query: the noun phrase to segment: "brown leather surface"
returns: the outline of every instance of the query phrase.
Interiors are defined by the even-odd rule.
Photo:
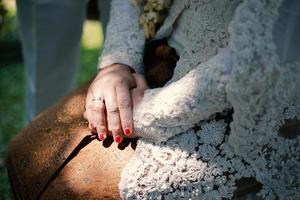
[[[42,196],[42,199],[50,199],[48,200],[57,199],[119,199],[118,184],[120,180],[120,175],[124,167],[130,158],[131,154],[130,150],[122,151],[118,149],[116,143],[113,143],[110,148],[105,148],[96,140],[92,140],[94,141],[81,150],[79,154],[66,165],[62,172],[49,186]],[[54,198],[53,194],[57,194]]]
[[[87,127],[87,122],[81,117],[84,110],[85,95],[89,84],[85,86],[75,91],[59,103],[43,112],[38,116],[14,138],[9,147],[8,164],[8,169],[14,192],[17,199],[36,199],[55,172],[63,163],[84,137],[91,134]],[[134,151],[130,146],[120,151],[115,144],[110,144],[108,140],[104,144],[97,140],[93,140],[76,155],[63,169],[53,181],[47,186],[40,199],[119,199],[118,186],[121,171],[128,161]]]

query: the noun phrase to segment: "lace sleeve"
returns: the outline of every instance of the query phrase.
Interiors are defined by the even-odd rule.
[[[110,20],[107,27],[106,37],[103,51],[99,59],[99,63],[98,68],[100,69],[108,66],[115,63],[119,63],[127,65],[134,69],[138,73],[143,73],[142,57],[144,45],[145,40],[143,31],[140,27],[138,21],[140,10],[138,6],[133,6],[129,0],[112,0],[111,7],[110,16]]]
[[[263,199],[299,199],[300,195],[300,128],[300,95],[299,91],[300,63],[299,52],[300,42],[299,38],[300,30],[300,2],[296,0],[257,0],[253,1],[249,0],[244,2],[238,9],[229,29],[230,37],[229,45],[232,52],[232,71],[230,81],[226,89],[227,96],[234,109],[233,120],[230,126],[231,131],[228,141],[236,153],[244,158],[252,167],[256,174],[256,179],[263,184],[260,194]]]
[[[145,138],[149,138],[158,142],[165,141],[169,138],[186,130],[194,126],[194,124],[201,120],[209,118],[212,114],[222,111],[230,106],[226,99],[225,87],[230,76],[230,69],[229,49],[223,49],[222,51],[205,63],[200,64],[197,68],[191,71],[185,76],[179,80],[161,88],[146,90],[142,101],[134,110],[133,118],[136,135]]]

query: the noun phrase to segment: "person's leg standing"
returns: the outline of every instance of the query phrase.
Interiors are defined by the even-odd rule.
[[[25,103],[26,121],[30,121],[34,116],[47,107],[53,104],[71,90],[74,84],[75,76],[79,65],[80,43],[83,22],[85,18],[86,0],[17,0],[18,16],[20,32],[23,48],[23,53],[25,61],[25,74],[26,86]]]

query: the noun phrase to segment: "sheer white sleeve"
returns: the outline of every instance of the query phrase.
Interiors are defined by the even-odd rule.
[[[225,87],[230,76],[230,54],[229,49],[224,49],[208,61],[199,65],[197,68],[191,71],[181,79],[162,88],[152,89],[146,90],[142,101],[134,110],[134,128],[138,136],[152,139],[158,142],[165,141],[171,137],[187,130],[192,127],[201,120],[208,119],[211,115],[222,111],[230,106],[226,99]]]
[[[106,37],[103,50],[101,55],[99,59],[99,63],[98,68],[100,69],[108,66],[115,63],[119,63],[124,64],[129,66],[133,69],[138,73],[143,73],[143,67],[142,63],[144,43],[145,42],[144,33],[140,27],[138,21],[140,10],[140,8],[131,4],[130,0],[112,0],[111,4],[110,19],[107,28]]]

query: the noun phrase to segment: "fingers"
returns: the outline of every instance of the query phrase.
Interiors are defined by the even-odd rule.
[[[146,82],[142,75],[132,74],[127,74],[122,70],[112,70],[105,73],[99,73],[89,88],[86,100],[86,109],[84,116],[89,122],[90,129],[94,132],[97,132],[100,140],[105,140],[108,134],[112,134],[115,142],[120,143],[122,142],[124,134],[127,136],[131,135],[133,131],[132,109],[134,101],[131,94],[132,90],[139,89],[141,94],[133,95],[138,97],[143,96],[143,92],[147,87]],[[95,97],[101,97],[102,101],[95,100]],[[106,102],[103,102],[104,98]]]
[[[108,130],[110,130],[111,131],[115,142],[117,143],[121,143],[123,139],[122,135],[123,135],[122,127],[121,126],[121,122],[120,118],[118,105],[117,101],[116,90],[113,88],[109,88],[105,94],[105,99],[107,118]]]
[[[119,112],[121,124],[123,129],[123,133],[127,136],[130,136],[132,133],[132,103],[130,91],[128,87],[126,85],[122,84],[116,87],[117,101],[117,105],[119,109]]]
[[[86,99],[86,109],[84,113],[84,118],[86,118],[89,122],[89,127],[91,131],[95,133],[97,132],[98,134],[99,139],[102,140],[106,139],[108,130],[107,129],[106,117],[105,110],[105,105],[103,99],[100,94],[96,95],[98,93],[92,92],[88,92]]]
[[[104,94],[102,99],[105,99],[105,105],[103,101],[93,101],[93,98],[101,96],[99,95],[95,95],[95,92],[91,92],[91,93],[87,95],[86,104],[86,110],[84,116],[89,122],[89,126],[92,131],[98,133],[99,140],[105,140],[109,132],[113,135],[114,141],[118,143],[121,143],[123,139],[123,133],[127,136],[131,135],[132,131],[132,105],[130,92],[127,86],[120,84],[117,88],[109,87],[104,90],[105,94]]]
[[[144,76],[137,74],[133,74],[134,77],[136,81],[137,85],[137,87],[131,90],[131,95],[133,108],[135,108],[139,103],[142,99],[144,95],[144,92],[148,87],[147,83],[144,77]]]
[[[103,101],[93,101],[92,112],[91,111],[93,118],[95,124],[92,124],[96,129],[99,139],[103,141],[104,140],[107,138],[107,124],[105,112],[105,106]]]
[[[137,87],[135,88],[137,89],[144,90],[149,88],[149,87],[146,80],[144,76],[136,73],[132,74],[136,82]]]
[[[89,123],[88,128],[89,126],[89,128],[92,132],[96,132],[96,126],[93,118],[92,111],[93,108],[92,103],[92,97],[90,92],[87,93],[85,108],[85,111],[83,115],[85,119],[87,119]]]

